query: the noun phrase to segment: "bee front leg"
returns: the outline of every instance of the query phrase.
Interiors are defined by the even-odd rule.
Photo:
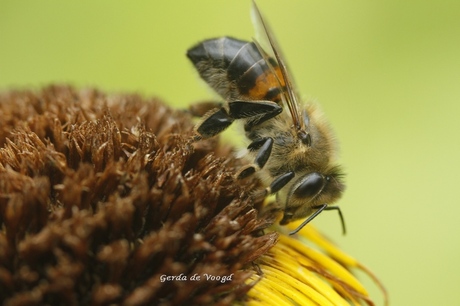
[[[269,137],[265,137],[267,138],[262,138],[258,139],[251,143],[248,147],[249,150],[253,151],[257,149],[259,150],[257,155],[254,160],[254,163],[246,166],[241,169],[240,170],[237,175],[237,179],[242,179],[247,177],[253,174],[258,170],[262,169],[268,160],[270,156],[272,150],[273,144],[273,139]]]
[[[262,199],[268,196],[269,195],[277,193],[279,191],[285,186],[294,178],[295,174],[295,173],[291,171],[281,175],[275,179],[273,181],[268,187],[261,191],[257,193],[257,197],[258,199]]]
[[[195,127],[195,134],[196,132],[195,141],[203,138],[209,138],[214,136],[218,134],[224,130],[235,120],[229,116],[226,110],[222,107],[223,108],[217,108],[209,112],[204,116],[202,121]]]
[[[293,171],[291,171],[281,175],[272,181],[272,183],[266,188],[255,193],[255,198],[262,200],[263,199],[269,195],[277,193],[279,191],[285,186],[294,178],[295,174]]]
[[[271,183],[269,187],[267,187],[265,191],[267,196],[268,195],[273,194],[277,192],[283,188],[293,177],[294,179],[295,173],[291,171],[277,177],[272,183]]]

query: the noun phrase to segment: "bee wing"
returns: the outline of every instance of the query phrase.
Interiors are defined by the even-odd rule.
[[[284,81],[278,80],[280,85],[282,101],[288,106],[294,125],[297,130],[304,130],[304,122],[301,118],[299,107],[298,96],[295,90],[293,79],[291,78],[286,64],[284,60],[279,47],[273,34],[268,25],[264,20],[254,0],[252,3],[252,9],[251,13],[256,33],[262,36],[258,39],[261,42],[267,41],[269,46],[267,50],[271,50],[277,62]],[[268,59],[268,56],[257,40],[255,43],[259,49],[260,53],[264,56],[267,63],[276,77],[276,74],[273,67]],[[285,84],[285,87],[280,84]]]

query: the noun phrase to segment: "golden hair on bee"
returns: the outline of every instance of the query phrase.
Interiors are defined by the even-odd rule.
[[[187,51],[187,55],[194,65],[201,77],[224,99],[224,103],[213,103],[215,107],[205,114],[195,128],[195,140],[212,137],[223,131],[235,121],[243,123],[246,138],[251,142],[248,147],[248,156],[252,162],[238,171],[235,178],[243,179],[251,175],[257,175],[268,185],[262,195],[276,194],[277,203],[285,214],[279,224],[283,225],[299,219],[306,219],[292,234],[297,232],[320,213],[324,210],[338,210],[345,234],[345,226],[339,206],[330,206],[339,199],[344,191],[343,174],[336,162],[336,143],[331,129],[319,110],[314,104],[300,105],[298,95],[284,59],[274,38],[255,3],[253,1],[253,15],[255,24],[262,30],[270,47],[267,53],[257,41],[250,42],[228,37],[221,37],[202,41]]]

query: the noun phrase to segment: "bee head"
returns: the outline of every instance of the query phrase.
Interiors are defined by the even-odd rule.
[[[307,173],[299,177],[299,179],[291,186],[286,199],[284,214],[283,218],[280,222],[280,224],[284,225],[298,219],[305,218],[309,216],[322,206],[331,204],[340,198],[343,192],[345,187],[342,181],[342,174],[338,168],[335,167],[324,173],[316,172]]]

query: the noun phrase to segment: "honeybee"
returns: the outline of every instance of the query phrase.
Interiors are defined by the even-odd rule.
[[[275,40],[253,1],[253,15],[265,34],[273,56],[266,52],[257,41],[250,42],[228,37],[222,37],[203,41],[188,50],[187,55],[201,76],[226,102],[206,113],[195,128],[195,139],[210,138],[220,133],[237,120],[243,123],[246,137],[251,141],[248,147],[248,155],[253,162],[239,170],[236,177],[241,179],[257,173],[268,187],[263,191],[264,196],[276,193],[276,200],[284,214],[280,224],[284,225],[299,219],[307,218],[299,227],[289,234],[295,234],[324,210],[337,210],[341,219],[344,234],[345,226],[339,206],[329,206],[339,199],[344,191],[343,174],[335,159],[336,146],[332,132],[315,105],[307,103],[302,109],[291,77]]]

